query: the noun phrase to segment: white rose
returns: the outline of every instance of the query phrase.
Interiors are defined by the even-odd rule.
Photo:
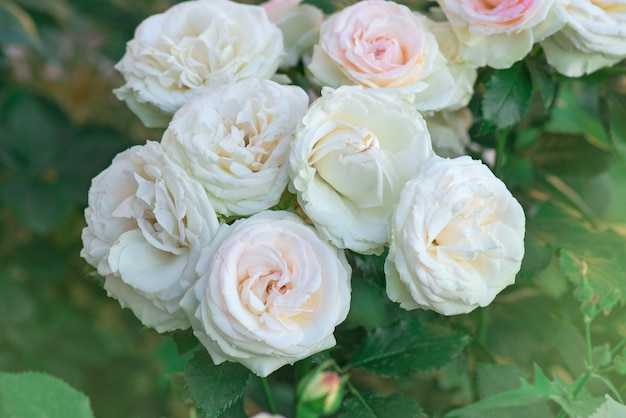
[[[300,87],[281,85],[269,80],[251,79],[218,87],[191,101],[178,110],[161,140],[166,153],[204,186],[215,210],[224,215],[249,215],[269,208],[278,203],[288,183],[288,177],[286,160],[295,129],[308,104],[308,96]]]
[[[188,314],[195,334],[217,364],[227,361],[239,362],[260,376],[266,376],[281,367],[336,345],[333,333],[336,326],[344,320],[349,310],[351,269],[343,253],[319,237],[314,229],[306,224],[295,214],[283,211],[266,211],[228,225],[223,225],[211,246],[203,254],[197,270],[202,277],[185,296],[181,304]]]
[[[461,55],[461,44],[449,22],[440,22],[427,20],[429,29],[435,37],[439,46],[440,51],[448,61],[448,68],[454,80],[453,94],[442,110],[448,110],[453,111],[467,106],[474,94],[474,84],[477,78],[477,67],[466,61]]]
[[[144,325],[155,328],[159,332],[188,328],[190,323],[178,304],[183,295],[197,278],[195,268],[201,249],[207,246],[218,229],[218,220],[202,187],[166,157],[158,143],[149,142],[142,146],[136,146],[117,155],[110,166],[93,179],[88,196],[89,207],[84,211],[87,224],[82,233],[83,248],[80,254],[106,278],[104,287],[109,295],[119,300],[122,307],[129,307]]]
[[[525,217],[522,208],[500,180],[483,164],[466,156],[450,159],[434,156],[423,164],[418,176],[406,184],[392,219],[390,234],[390,251],[385,263],[388,297],[407,310],[418,308],[430,309],[445,315],[468,313],[477,307],[488,305],[502,289],[513,283],[521,265],[524,252]]]
[[[431,137],[433,149],[437,155],[444,157],[456,157],[466,154],[465,149],[470,143],[470,137],[468,131],[472,124],[473,120],[471,111],[466,107],[453,111],[442,111],[426,117],[425,120]]]
[[[566,25],[558,32],[541,43],[548,62],[559,72],[570,77],[577,77],[591,73],[601,68],[611,66],[620,61],[626,57],[626,2],[622,0],[591,1],[587,0],[572,0],[567,9],[568,19]]]
[[[304,53],[308,52],[318,40],[319,36],[319,29],[324,17],[321,10],[310,4],[302,4],[300,0],[270,0],[260,5],[266,10],[270,20],[276,24],[282,31],[285,51],[285,55],[280,63],[280,67],[292,67],[296,65]]]
[[[461,43],[461,56],[467,61],[477,66],[489,66],[495,68],[507,68],[524,58],[531,50],[533,45],[558,31],[565,24],[566,16],[564,7],[570,0],[504,0],[500,1],[486,0],[437,0]]]
[[[313,103],[301,121],[289,157],[290,190],[297,194],[298,203],[323,236],[339,248],[347,248],[363,254],[381,253],[387,241],[387,216],[399,199],[402,188],[406,182],[417,174],[420,164],[432,154],[430,137],[422,116],[407,104],[382,94],[356,86],[344,86],[334,91],[326,90],[321,97]]]
[[[338,87],[342,85],[359,85],[364,87],[382,89],[391,94],[400,94],[412,102],[417,110],[422,111],[438,110],[444,108],[452,97],[455,81],[447,66],[447,61],[441,53],[435,38],[428,28],[428,23],[425,17],[413,12],[405,6],[389,1],[365,0],[345,8],[325,21],[320,28],[320,42],[315,47],[309,68],[313,75],[323,86]]]
[[[115,67],[123,76],[126,83],[114,91],[119,99],[126,101],[129,107],[147,126],[166,127],[171,115],[186,102],[202,93],[209,87],[235,81],[253,78],[269,78],[274,75],[283,53],[282,34],[279,28],[269,21],[265,11],[260,7],[223,0],[197,0],[183,2],[172,7],[163,13],[150,16],[137,27],[134,37],[126,46],[126,52],[122,59]]]

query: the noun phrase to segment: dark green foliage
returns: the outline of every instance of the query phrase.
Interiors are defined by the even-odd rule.
[[[199,348],[188,362],[185,370],[186,382],[189,393],[193,401],[202,411],[206,417],[218,417],[242,397],[251,373],[248,369],[237,363],[226,362],[216,366],[204,348]]]

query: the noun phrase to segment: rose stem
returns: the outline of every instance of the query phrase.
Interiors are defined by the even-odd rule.
[[[270,413],[274,414],[278,413],[277,412],[272,396],[270,388],[269,383],[266,377],[263,377],[259,380],[261,380],[261,384],[268,408]]]

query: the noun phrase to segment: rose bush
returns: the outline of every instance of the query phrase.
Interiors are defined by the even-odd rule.
[[[159,143],[149,142],[142,146],[136,146],[117,155],[109,167],[93,179],[88,197],[89,205],[85,211],[86,226],[82,231],[83,248],[80,255],[105,277],[104,287],[109,295],[119,300],[122,307],[129,307],[144,325],[155,328],[159,332],[189,328],[189,321],[178,305],[184,293],[197,279],[195,269],[201,250],[209,244],[218,227],[217,217],[203,189],[165,155]]]
[[[183,2],[174,6],[162,13],[150,16],[137,27],[134,38],[127,43],[125,55],[115,67],[125,79],[125,84],[114,91],[118,98],[125,101],[131,110],[148,126],[165,127],[173,113],[185,103],[210,87],[230,82],[252,78],[269,78],[274,75],[283,53],[282,34],[279,28],[269,21],[265,11],[260,7],[223,0],[197,0]]]
[[[334,91],[326,90],[322,96],[312,104],[302,119],[289,155],[290,189],[297,194],[298,203],[323,236],[339,248],[348,248],[363,254],[380,253],[387,242],[387,214],[397,202],[405,182],[416,175],[421,163],[432,154],[430,137],[422,116],[407,104],[358,86],[344,86]]]
[[[174,45],[169,52],[148,50],[136,64],[160,86],[182,86],[181,100],[159,144],[150,142],[120,155],[94,182],[89,197],[83,255],[104,277],[106,290],[159,332],[192,327],[165,337],[158,356],[176,346],[178,355],[187,357],[184,384],[198,415],[222,416],[291,414],[301,418],[320,415],[359,416],[389,411],[398,416],[514,416],[530,411],[538,416],[590,416],[624,406],[602,397],[608,389],[616,400],[626,384],[626,332],[622,327],[626,289],[619,273],[626,271],[623,205],[626,196],[617,185],[625,179],[624,62],[579,80],[561,76],[586,74],[622,58],[624,1],[532,0],[451,0],[404,2],[366,0],[348,6],[336,1],[312,0],[320,10],[296,0],[271,0],[260,7],[236,7],[221,0],[183,2],[137,32],[166,33],[158,42]],[[0,160],[20,169],[13,173],[0,169],[0,179],[18,199],[23,168],[32,164],[42,195],[56,189],[58,179],[74,173],[65,162],[85,153],[79,146],[60,162],[46,159],[54,147],[30,162],[23,151],[37,148],[13,123],[21,118],[44,123],[45,100],[19,100],[19,92],[0,96],[0,122],[9,141],[0,148]],[[216,57],[236,62],[206,84],[173,83],[215,70]],[[14,46],[1,48],[16,75],[25,69]],[[259,52],[267,37],[285,51]],[[9,264],[0,274],[16,271],[18,280],[28,280],[28,273]],[[39,248],[17,242],[22,258]],[[11,210],[13,194],[4,192],[0,201]],[[86,143],[101,141],[86,128]],[[237,71],[247,71],[248,79],[231,79]],[[568,343],[568,359],[564,360],[560,340]],[[164,117],[171,114],[141,99]],[[44,246],[65,236],[46,236]],[[138,96],[125,88],[131,106]],[[166,353],[168,367],[180,359]],[[202,11],[205,6],[219,9],[209,16]],[[491,389],[475,382],[499,382]],[[498,303],[485,308],[506,288]],[[255,45],[236,43],[254,37]],[[320,27],[321,8],[328,18]],[[258,34],[259,25],[274,28]],[[133,40],[128,51],[140,51]],[[157,92],[148,82],[144,91]],[[252,19],[262,9],[264,19]],[[418,308],[435,312],[406,312]]]
[[[403,95],[420,111],[438,110],[446,107],[453,96],[455,81],[447,65],[447,61],[441,53],[434,35],[429,31],[426,17],[413,12],[405,6],[393,2],[372,0],[366,0],[347,7],[327,19],[320,28],[320,42],[315,47],[309,68],[316,79],[322,86],[338,87],[342,85],[359,85],[364,87],[384,89],[390,93]]]
[[[572,0],[566,9],[568,18],[565,26],[558,32],[541,43],[548,62],[559,72],[570,77],[578,77],[595,71],[603,67],[611,66],[626,57],[626,2],[619,0],[598,1],[578,0]]]
[[[444,315],[467,313],[480,306],[487,306],[502,289],[514,282],[524,254],[525,215],[521,207],[502,182],[483,164],[466,156],[450,159],[433,156],[423,164],[417,177],[406,184],[394,213],[390,230],[390,249],[385,264],[388,297],[406,310],[418,308],[431,309]]]
[[[564,7],[568,0],[506,0],[502,1],[484,0],[437,0],[461,43],[461,56],[469,62],[477,66],[489,66],[495,68],[508,68],[514,63],[524,58],[531,50],[534,44],[543,40],[557,31],[565,24],[567,18]]]
[[[259,376],[266,376],[285,364],[289,364],[335,345],[334,328],[346,318],[350,303],[350,281],[351,269],[343,253],[321,239],[313,228],[307,225],[295,214],[283,211],[265,211],[237,221],[231,225],[223,225],[210,247],[204,251],[198,270],[201,278],[185,296],[181,305],[189,315],[195,335],[206,348],[216,365],[226,361],[240,362]]]
[[[293,139],[296,126],[308,106],[308,95],[298,86],[283,86],[269,80],[251,79],[218,87],[184,105],[174,116],[162,139],[162,143],[166,152],[204,186],[216,212],[226,215],[250,215],[269,208],[278,203],[288,181],[286,161],[290,144]]]

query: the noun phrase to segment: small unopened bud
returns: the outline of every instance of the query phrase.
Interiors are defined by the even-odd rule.
[[[318,367],[302,379],[298,386],[298,417],[326,415],[332,414],[338,410],[342,402],[345,380],[341,378],[337,372],[331,371],[323,371],[322,367]]]

